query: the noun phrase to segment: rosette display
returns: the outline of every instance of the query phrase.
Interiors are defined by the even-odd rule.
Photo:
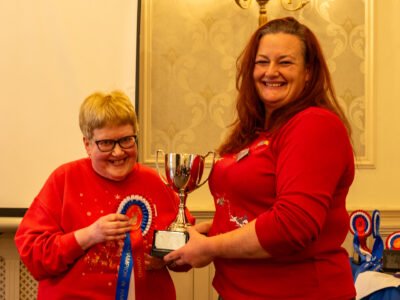
[[[125,198],[120,204],[118,208],[118,213],[126,215],[130,218],[130,222],[132,226],[132,230],[126,234],[122,251],[118,276],[116,296],[116,299],[120,300],[133,299],[143,299],[143,293],[140,288],[145,285],[140,282],[144,280],[145,273],[144,264],[144,253],[143,236],[147,234],[152,224],[152,220],[153,216],[151,206],[147,200],[140,196],[136,195],[132,195]],[[132,274],[134,274],[134,278],[132,278]]]
[[[391,233],[386,239],[386,248],[390,250],[400,250],[400,231],[398,231]]]
[[[354,280],[356,279],[359,273],[366,271],[380,271],[382,268],[382,260],[384,248],[383,241],[380,235],[379,229],[380,227],[380,214],[379,210],[373,210],[372,219],[368,212],[361,210],[356,210],[350,216],[350,230],[354,236],[353,242],[354,250],[358,256],[360,265],[354,275]],[[374,239],[374,242],[372,251],[366,246],[367,237],[371,235],[371,232]]]

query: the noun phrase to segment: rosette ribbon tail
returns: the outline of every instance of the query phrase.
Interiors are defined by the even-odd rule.
[[[146,282],[145,281],[145,263],[144,256],[145,248],[143,240],[143,236],[147,233],[150,227],[152,219],[152,214],[149,203],[146,200],[139,196],[131,196],[122,201],[118,209],[119,213],[127,215],[129,218],[132,226],[132,230],[126,234],[122,251],[118,275],[116,295],[117,300],[145,299],[146,296],[145,291]]]

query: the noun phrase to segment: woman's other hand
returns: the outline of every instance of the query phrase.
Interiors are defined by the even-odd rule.
[[[181,266],[187,264],[191,265],[193,267],[203,267],[211,263],[214,257],[211,250],[210,245],[207,241],[208,238],[202,234],[198,232],[196,227],[189,227],[188,230],[190,237],[188,243],[184,246],[168,254],[164,257],[164,261],[169,264],[176,264],[177,266]]]

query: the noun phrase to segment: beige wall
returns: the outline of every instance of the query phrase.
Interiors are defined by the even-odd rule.
[[[382,209],[400,209],[400,177],[398,173],[400,168],[400,88],[400,35],[398,31],[400,23],[397,13],[400,9],[400,2],[396,0],[380,1],[374,0],[375,5],[374,14],[374,30],[375,38],[373,51],[374,61],[373,85],[374,91],[374,108],[373,125],[375,133],[375,169],[361,169],[357,171],[356,178],[349,196],[348,207],[351,209],[363,207],[369,209],[377,208]]]

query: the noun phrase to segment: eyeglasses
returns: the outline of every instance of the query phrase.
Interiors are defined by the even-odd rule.
[[[126,136],[121,138],[117,140],[108,139],[100,140],[95,141],[96,144],[98,148],[101,152],[109,152],[113,151],[117,143],[122,149],[128,149],[134,147],[137,142],[137,137],[136,135],[132,135],[130,136]]]

